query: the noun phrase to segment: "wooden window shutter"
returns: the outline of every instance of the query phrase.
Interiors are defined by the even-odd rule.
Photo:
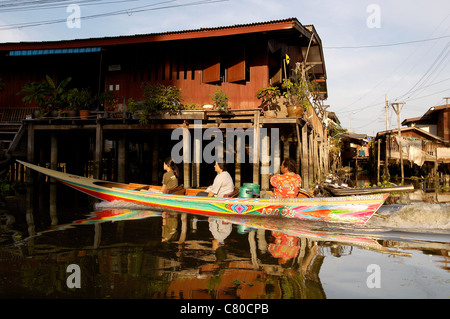
[[[269,52],[269,80],[271,85],[277,85],[282,83],[283,76],[282,69],[282,64],[281,49],[280,49],[273,52]]]
[[[205,55],[203,60],[203,64],[202,79],[203,83],[209,83],[220,82],[221,78],[220,51],[216,49],[217,50],[209,50]]]
[[[235,50],[229,52],[227,70],[227,82],[237,82],[246,80],[246,68],[245,53],[245,49],[243,48]]]
[[[206,83],[220,82],[220,61],[203,68],[203,82]]]

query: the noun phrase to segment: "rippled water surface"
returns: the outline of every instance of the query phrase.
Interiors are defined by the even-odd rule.
[[[144,207],[132,206],[122,202],[92,202],[78,194],[75,200],[59,200],[57,210],[51,210],[41,203],[35,208],[29,208],[24,198],[10,198],[0,213],[0,298],[138,298],[161,299],[290,299],[313,298],[450,298],[450,205],[418,203],[403,205],[385,205],[379,211],[380,217],[374,217],[365,225],[334,224],[275,218],[219,218],[174,213],[168,214],[150,211]]]

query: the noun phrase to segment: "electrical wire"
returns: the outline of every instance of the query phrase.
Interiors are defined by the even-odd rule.
[[[63,8],[71,4],[74,4],[86,6],[97,6],[115,4],[140,1],[138,0],[120,0],[114,1],[92,0],[64,0],[60,1],[37,1],[37,4],[35,0],[32,4],[17,5],[19,4],[10,5],[0,4],[0,13],[13,12],[38,11],[43,10]]]
[[[410,54],[406,58],[402,59],[402,61],[396,68],[392,70],[391,74],[387,76],[381,80],[373,87],[366,93],[357,99],[353,102],[346,105],[343,109],[348,108],[362,100],[371,93],[378,87],[382,84],[389,78],[409,60],[413,55],[417,53],[417,50],[411,50]],[[412,68],[399,79],[397,80],[395,84],[388,89],[383,94],[378,96],[371,102],[367,106],[360,108],[359,106],[356,110],[361,109],[366,109],[374,106],[379,105],[379,101],[385,97],[385,94],[389,93],[392,89],[404,79],[413,69],[419,65],[419,63],[413,63]],[[434,29],[428,36],[427,41],[441,38],[443,37],[431,37],[443,24],[450,16],[450,13],[444,17]],[[419,59],[423,59],[427,53],[431,52],[437,43],[437,42],[428,47],[427,52]],[[420,47],[425,43],[422,40]],[[448,31],[448,27],[447,29],[442,33],[446,33]],[[352,112],[356,109],[353,109],[347,112]],[[410,42],[401,42],[404,43],[412,43]],[[394,45],[402,44],[398,43]],[[381,46],[386,46],[385,44]]]
[[[195,1],[187,3],[182,4],[170,5],[166,5],[155,8],[152,8],[157,5],[161,5],[172,2],[176,2],[176,0],[172,0],[170,1],[165,1],[154,4],[136,7],[128,9],[119,10],[105,13],[95,14],[88,16],[81,16],[79,20],[85,20],[94,19],[126,14],[130,16],[135,13],[139,13],[149,11],[168,9],[184,7],[201,5],[217,3],[229,1],[230,0],[209,0]],[[0,25],[0,31],[4,30],[19,29],[54,24],[62,23],[66,23],[67,19],[66,18],[60,19],[38,21],[25,23],[21,23],[4,25]]]
[[[412,97],[412,93],[409,97],[408,95],[413,92],[417,92],[417,89],[420,88],[420,85],[424,85],[429,77],[433,74],[446,58],[449,56],[450,52],[449,50],[450,46],[450,41],[449,41],[427,70],[422,76],[407,92],[400,96],[395,99],[399,100],[406,97],[408,98]]]
[[[425,42],[438,40],[448,38],[450,38],[450,35],[444,35],[446,36],[442,36],[433,38],[403,42],[394,43],[388,44],[368,45],[352,46],[327,46],[323,48],[325,49],[360,49],[369,48],[388,47],[395,46]]]

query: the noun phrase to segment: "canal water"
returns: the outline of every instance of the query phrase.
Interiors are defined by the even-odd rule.
[[[143,207],[120,202],[99,202],[59,184],[57,207],[50,208],[46,199],[34,200],[32,206],[27,200],[28,194],[6,198],[0,213],[0,298],[48,298],[129,299],[133,298],[194,300],[217,299],[296,299],[414,298],[450,299],[450,204],[411,199],[403,203],[383,205],[379,211],[380,217],[374,217],[364,226],[334,223],[325,223],[275,218],[220,218],[173,213],[169,214],[151,211]]]

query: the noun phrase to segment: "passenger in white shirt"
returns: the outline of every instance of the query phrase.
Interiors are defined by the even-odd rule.
[[[197,194],[197,196],[222,197],[226,194],[231,193],[234,189],[234,184],[232,179],[230,175],[227,170],[225,163],[220,163],[216,162],[214,167],[217,174],[214,180],[213,185],[207,188],[205,192],[201,192]]]

